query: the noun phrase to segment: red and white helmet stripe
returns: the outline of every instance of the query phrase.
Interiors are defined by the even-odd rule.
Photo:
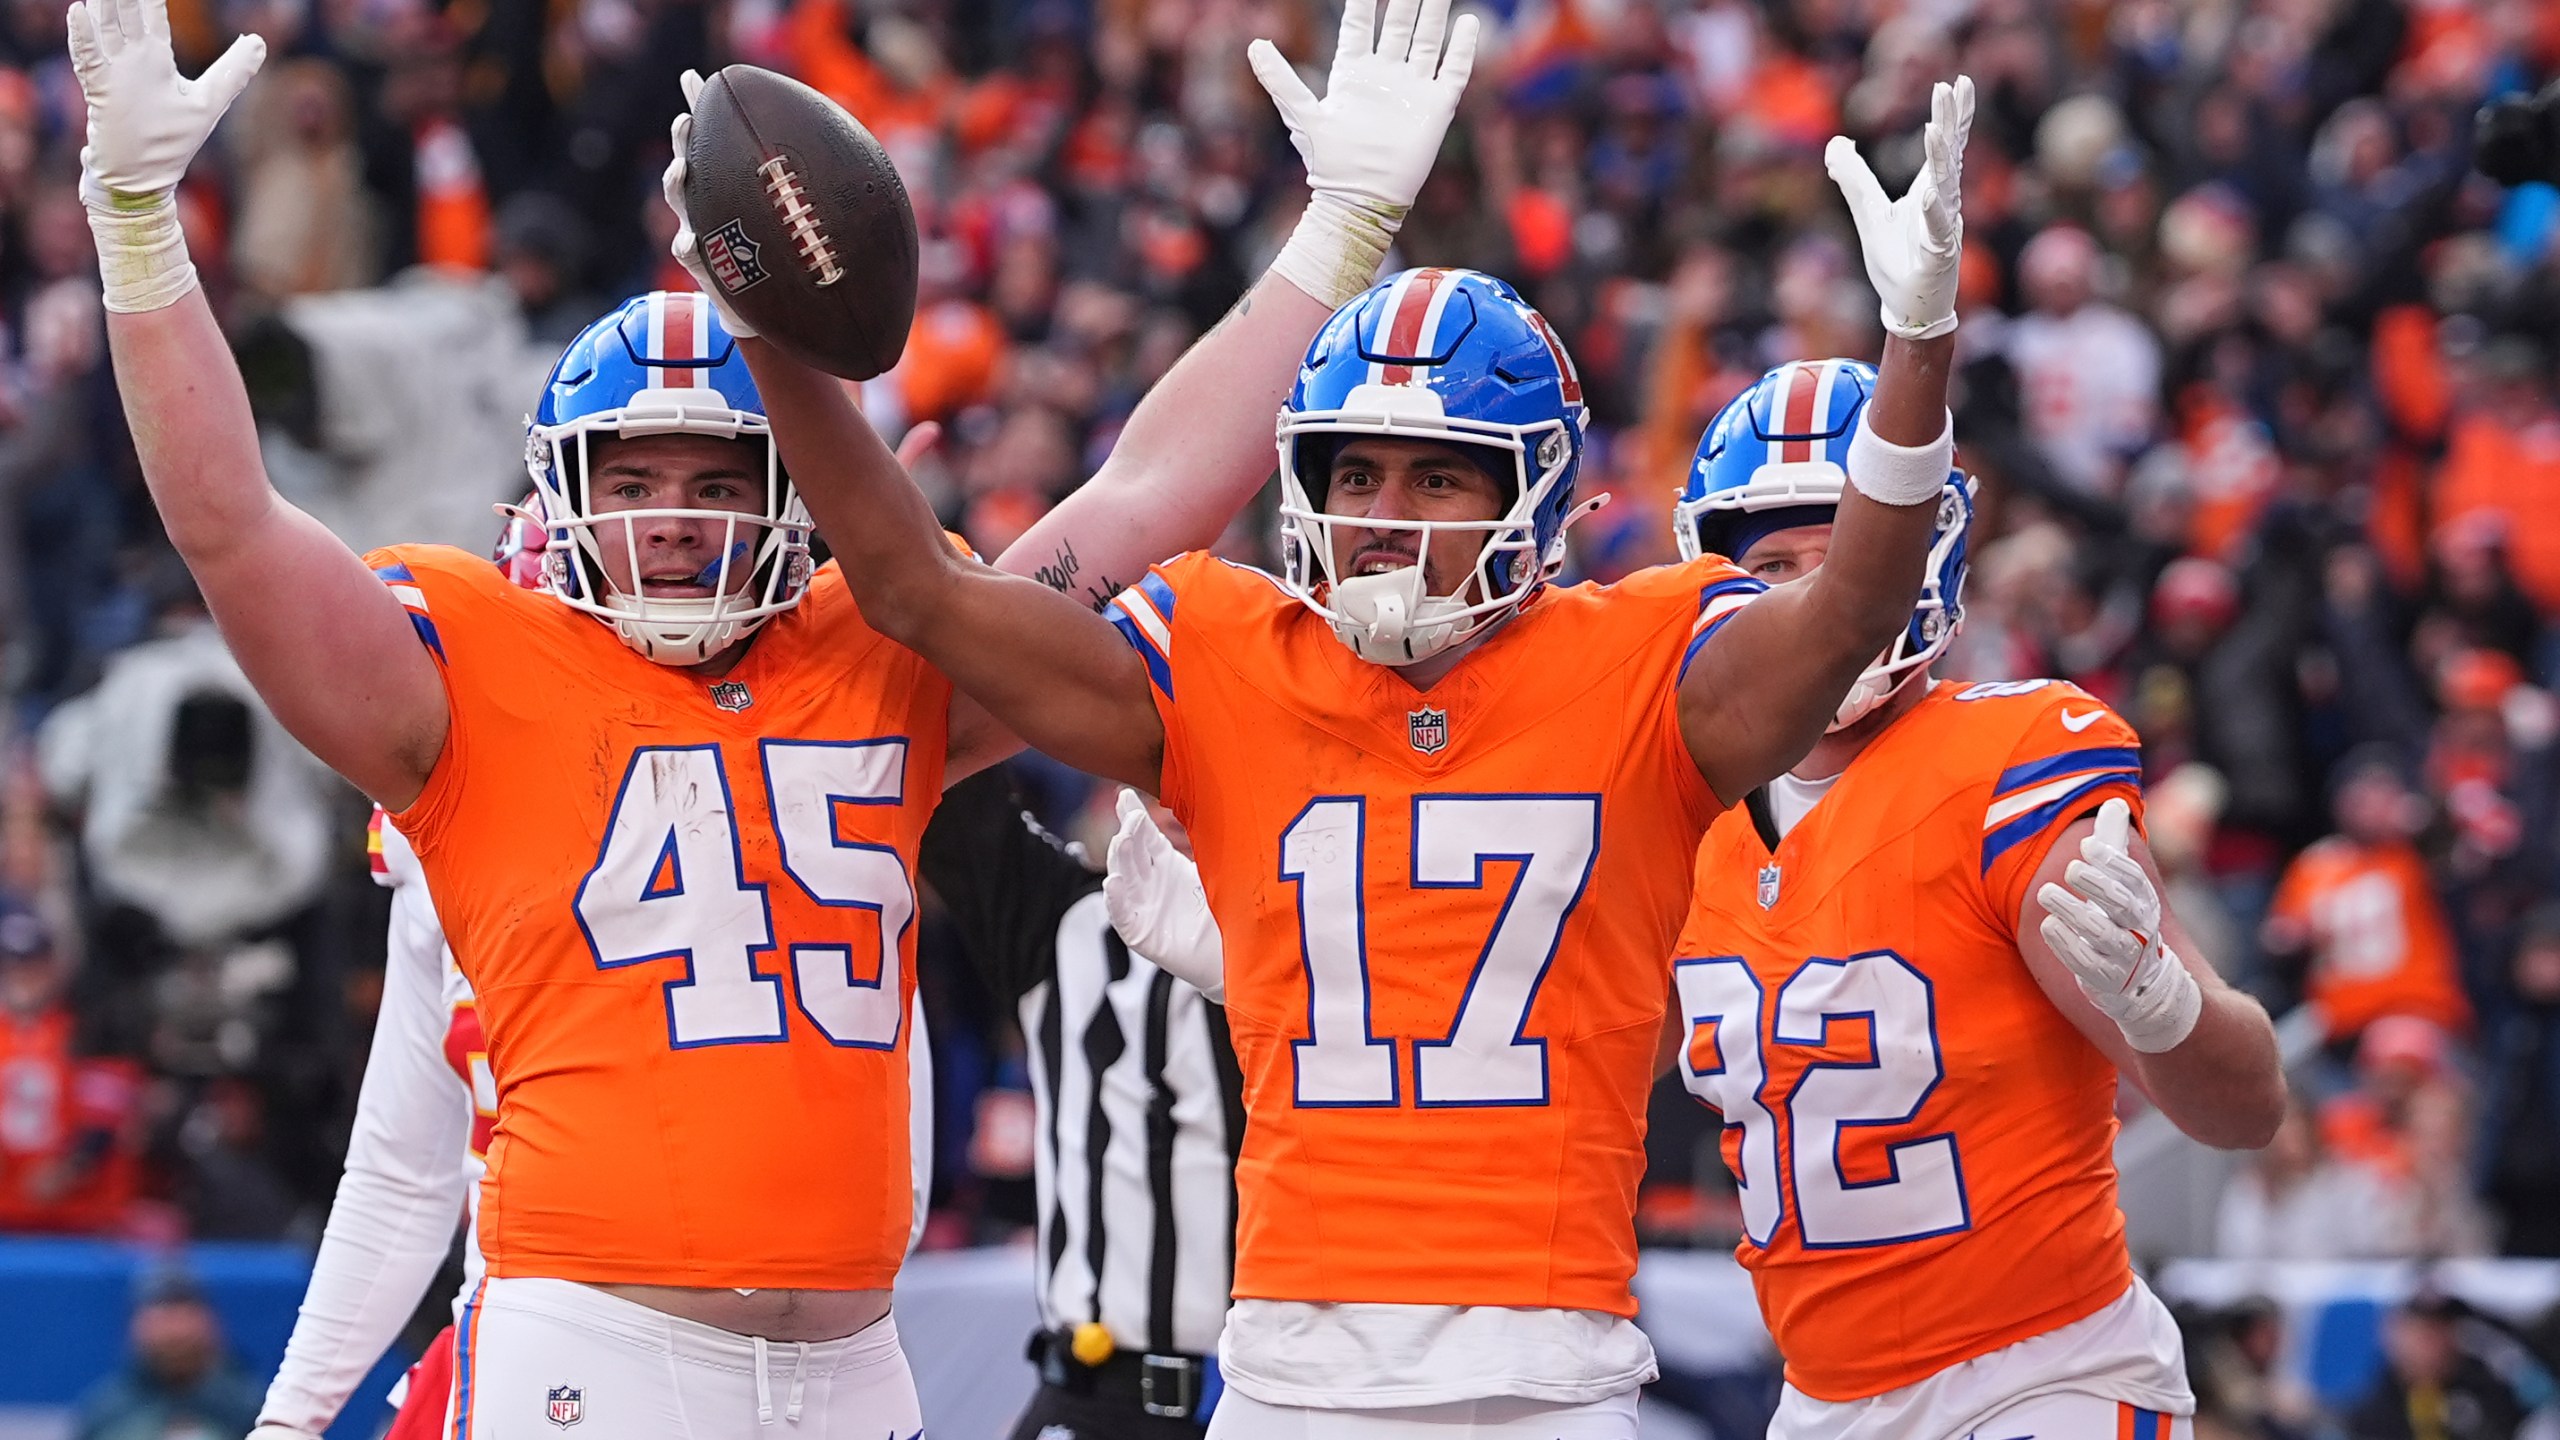
[[[1826,427],[1841,362],[1834,359],[1814,362],[1794,362],[1784,367],[1772,400],[1767,432],[1775,438],[1767,463],[1809,463],[1819,459],[1824,443],[1817,437]]]
[[[711,308],[701,296],[688,292],[660,292],[650,298],[646,360],[685,362],[709,357]],[[699,380],[690,366],[677,364],[647,366],[650,388],[696,388]]]
[[[1406,272],[1395,281],[1384,304],[1379,307],[1378,319],[1367,348],[1372,355],[1396,357],[1427,357],[1439,353],[1438,332],[1450,298],[1458,293],[1458,286],[1447,283],[1450,271],[1426,267]],[[1371,362],[1370,383],[1390,385],[1423,383],[1431,366],[1380,361]]]

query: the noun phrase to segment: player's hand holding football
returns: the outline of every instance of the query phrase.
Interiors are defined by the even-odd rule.
[[[1121,825],[1108,846],[1104,894],[1111,925],[1132,949],[1218,1003],[1224,1004],[1223,943],[1192,860],[1181,853],[1153,822],[1143,798],[1124,786],[1116,802]]]
[[[263,62],[266,44],[254,35],[240,37],[196,79],[189,80],[176,69],[165,0],[78,0],[67,11],[66,24],[73,66],[88,106],[81,193],[97,241],[107,309],[128,313],[164,308],[194,288],[196,279],[177,220],[173,194],[197,151]]]
[[[1834,136],[1825,152],[1826,167],[1846,198],[1860,241],[1868,274],[1881,299],[1882,323],[1891,334],[1916,341],[1950,333],[1957,325],[1956,304],[1963,235],[1961,208],[1962,159],[1974,112],[1974,86],[1969,77],[1959,76],[1953,83],[1939,82],[1933,89],[1931,117],[1924,132],[1922,169],[1900,200],[1888,200],[1877,178],[1847,136]]]
[[[2045,884],[2037,895],[2048,916],[2039,925],[2044,939],[2097,1007],[2115,1021],[2135,1050],[2154,1055],[2176,1047],[2192,1032],[2203,1009],[2201,987],[2161,937],[2162,904],[2149,875],[2130,852],[2130,811],[2124,799],[2109,799],[2100,809],[2094,832],[2082,840],[2079,858],[2065,868],[2066,885]]]
[[[1270,95],[1306,165],[1311,193],[1308,211],[1272,269],[1327,306],[1338,306],[1366,291],[1433,164],[1473,66],[1479,23],[1471,14],[1450,23],[1448,0],[1390,0],[1380,21],[1371,0],[1348,0],[1324,97],[1314,95],[1269,40],[1256,39],[1247,52],[1253,73]]]
[[[693,279],[696,288],[711,301],[731,336],[753,339],[759,332],[743,322],[724,298],[724,292],[708,272],[684,197],[693,118],[690,112],[704,86],[704,76],[688,68],[679,79],[686,108],[671,123],[672,158],[662,177],[664,197],[678,223],[669,247],[671,254]]]

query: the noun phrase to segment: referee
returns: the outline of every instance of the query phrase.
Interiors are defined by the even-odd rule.
[[[967,954],[999,1001],[1013,1007],[1025,1039],[1037,1118],[1038,1304],[1043,1326],[1029,1342],[1043,1384],[1011,1434],[1016,1440],[1199,1440],[1215,1390],[1214,1355],[1230,1299],[1235,1221],[1234,1163],[1245,1125],[1239,1077],[1223,1009],[1129,949],[1107,920],[1102,875],[1028,816],[1010,775],[1001,766],[947,791],[923,840],[920,872],[948,908]]]

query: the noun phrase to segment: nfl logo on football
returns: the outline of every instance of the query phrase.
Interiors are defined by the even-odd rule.
[[[746,685],[734,682],[718,682],[710,685],[710,694],[715,707],[728,712],[742,712],[752,704],[752,697]]]
[[[566,1428],[579,1422],[583,1417],[583,1387],[557,1386],[547,1390],[547,1419],[557,1427]]]
[[[1447,713],[1438,709],[1426,707],[1409,714],[1409,740],[1413,749],[1425,755],[1435,754],[1445,748],[1448,740]]]
[[[766,278],[767,272],[760,262],[758,245],[748,238],[741,221],[733,220],[701,239],[703,256],[716,280],[727,293],[736,294]]]

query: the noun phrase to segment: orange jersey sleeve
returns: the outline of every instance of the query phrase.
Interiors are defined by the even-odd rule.
[[[1196,554],[1155,569],[1107,612],[1141,656],[1167,731],[1164,795],[1190,832],[1211,906],[1226,937],[1229,1017],[1251,1117],[1240,1162],[1236,1295],[1288,1300],[1559,1307],[1632,1314],[1633,1202],[1670,948],[1689,895],[1688,859],[1718,806],[1680,737],[1676,684],[1693,642],[1759,586],[1718,560],[1642,573],[1617,586],[1542,591],[1427,691],[1355,655],[1268,575]]]
[[[1824,1401],[1871,1397],[2095,1312],[2131,1284],[2112,1165],[2114,1068],[2045,997],[2016,948],[2013,895],[2067,812],[2128,779],[2116,755],[2086,756],[2103,721],[2076,731],[2064,718],[2103,712],[2070,686],[1963,689],[1944,682],[1876,738],[1772,850],[1745,810],[1720,817],[1697,855],[1695,900],[1676,949],[1675,1001],[1689,1037],[1676,1062],[1689,1090],[1724,1118],[1723,1155],[1739,1186],[1745,1236],[1739,1248],[1793,1385]]]
[[[921,660],[865,626],[833,567],[822,567],[801,605],[767,623],[732,669],[716,680],[643,660],[597,621],[511,584],[485,560],[437,547],[399,547],[371,557],[438,661],[452,718],[446,745],[419,800],[391,819],[414,847],[457,962],[472,985],[497,1099],[481,1208],[481,1237],[492,1275],[698,1286],[884,1288],[895,1277],[911,1217],[905,1016],[913,981],[916,846],[941,784],[950,687]]]
[[[1972,686],[1957,692],[1954,704],[1980,706],[1987,702],[2011,709],[2024,724],[2000,771],[1982,818],[1981,861],[1982,883],[1993,914],[2015,926],[2033,880],[2063,830],[2113,797],[2127,800],[2138,828],[2143,816],[2140,741],[2129,723],[2077,686],[2050,681],[2031,691],[2017,692],[2012,682]]]

